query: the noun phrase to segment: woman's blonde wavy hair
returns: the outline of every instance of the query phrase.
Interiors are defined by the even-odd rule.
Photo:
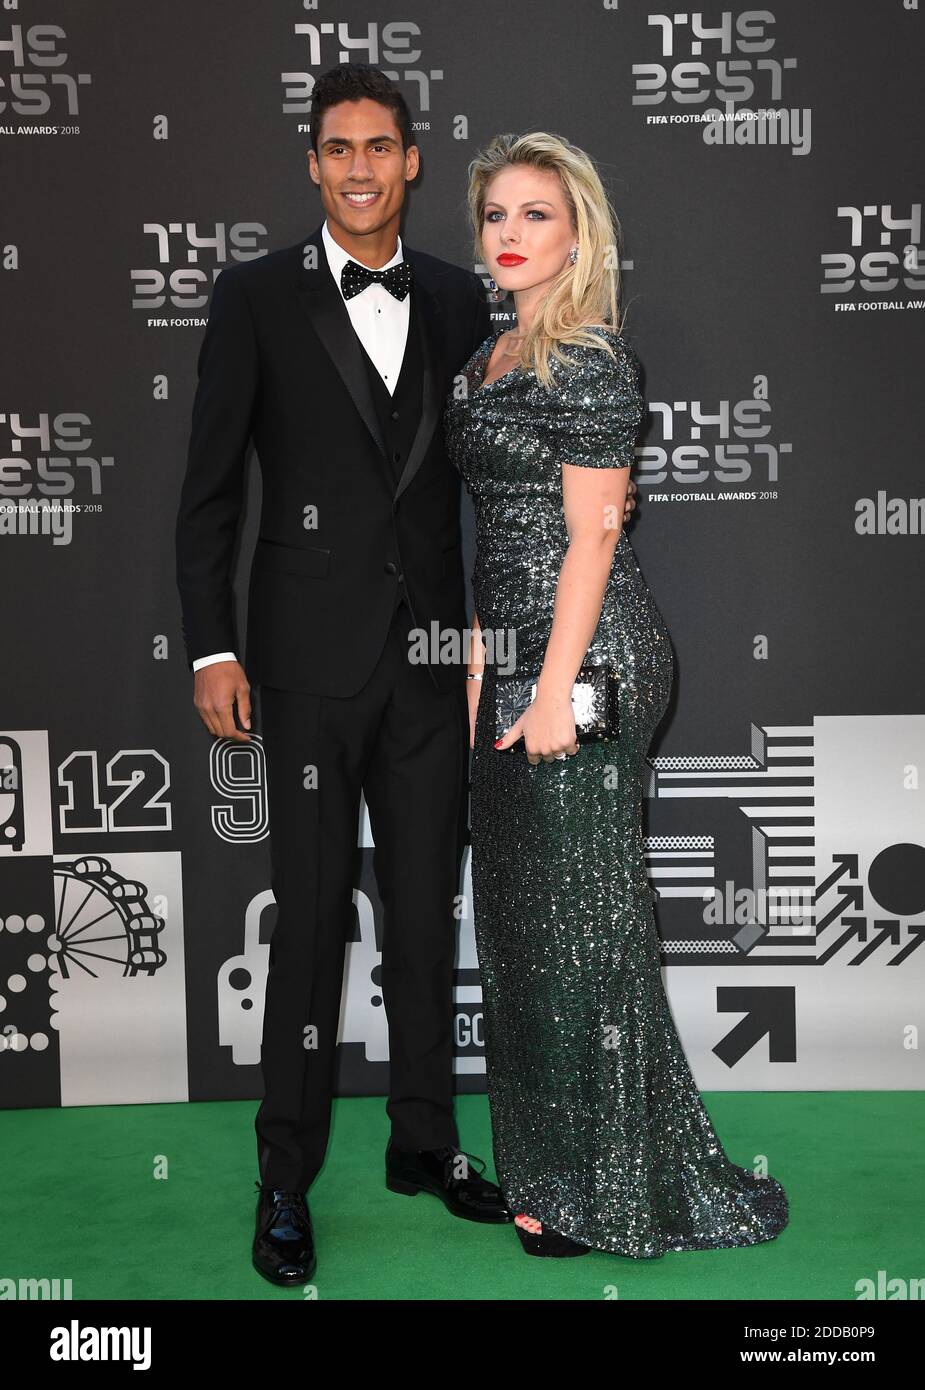
[[[557,172],[578,246],[578,256],[574,266],[568,259],[541,302],[522,343],[518,365],[532,369],[547,390],[554,384],[551,357],[570,364],[575,360],[560,351],[561,345],[591,346],[617,355],[605,338],[587,328],[590,323],[605,326],[618,334],[623,323],[618,306],[620,286],[619,251],[620,225],[590,156],[563,137],[542,131],[522,135],[502,134],[495,137],[469,164],[468,210],[473,231],[476,261],[486,263],[481,238],[489,182],[500,170],[516,164]]]

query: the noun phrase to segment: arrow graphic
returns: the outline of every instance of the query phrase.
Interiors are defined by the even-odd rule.
[[[718,987],[717,992],[717,1013],[741,1012],[746,1015],[712,1050],[730,1069],[764,1037],[768,1037],[768,1059],[772,1062],[796,1062],[795,1013],[795,986],[742,987]]]

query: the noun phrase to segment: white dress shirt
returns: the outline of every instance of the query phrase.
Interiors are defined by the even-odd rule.
[[[356,333],[390,393],[394,394],[404,355],[410,319],[410,294],[400,301],[381,284],[374,283],[344,302],[352,324]],[[329,269],[339,289],[342,269],[352,257],[333,239],[326,219],[321,230]],[[194,672],[210,664],[237,659],[233,652],[222,652],[197,659],[192,663]],[[396,252],[384,265],[373,269],[385,269],[403,261],[402,241],[398,235]]]

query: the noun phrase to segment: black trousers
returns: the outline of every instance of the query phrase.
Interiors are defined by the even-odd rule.
[[[389,1037],[390,1075],[387,1108],[394,1144],[407,1151],[459,1145],[452,1103],[453,981],[457,896],[467,816],[469,747],[465,678],[451,692],[438,692],[426,668],[407,659],[411,612],[400,602],[375,671],[359,693],[342,699],[260,686],[260,720],[266,759],[272,883],[279,913],[271,938],[261,1057],[265,1094],[255,1119],[260,1182],[267,1186],[306,1191],[322,1166],[328,1139],[346,940],[353,917],[360,793],[365,793],[374,843],[373,867],[384,910],[381,980]]]

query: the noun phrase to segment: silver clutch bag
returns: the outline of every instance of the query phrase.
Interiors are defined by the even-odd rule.
[[[615,667],[605,664],[589,664],[581,666],[572,689],[572,704],[575,720],[578,743],[617,739],[619,730],[619,673]],[[520,675],[496,679],[496,738],[500,738],[523,714],[535,697],[539,673],[529,677]],[[519,745],[519,741],[504,751],[513,752]]]

